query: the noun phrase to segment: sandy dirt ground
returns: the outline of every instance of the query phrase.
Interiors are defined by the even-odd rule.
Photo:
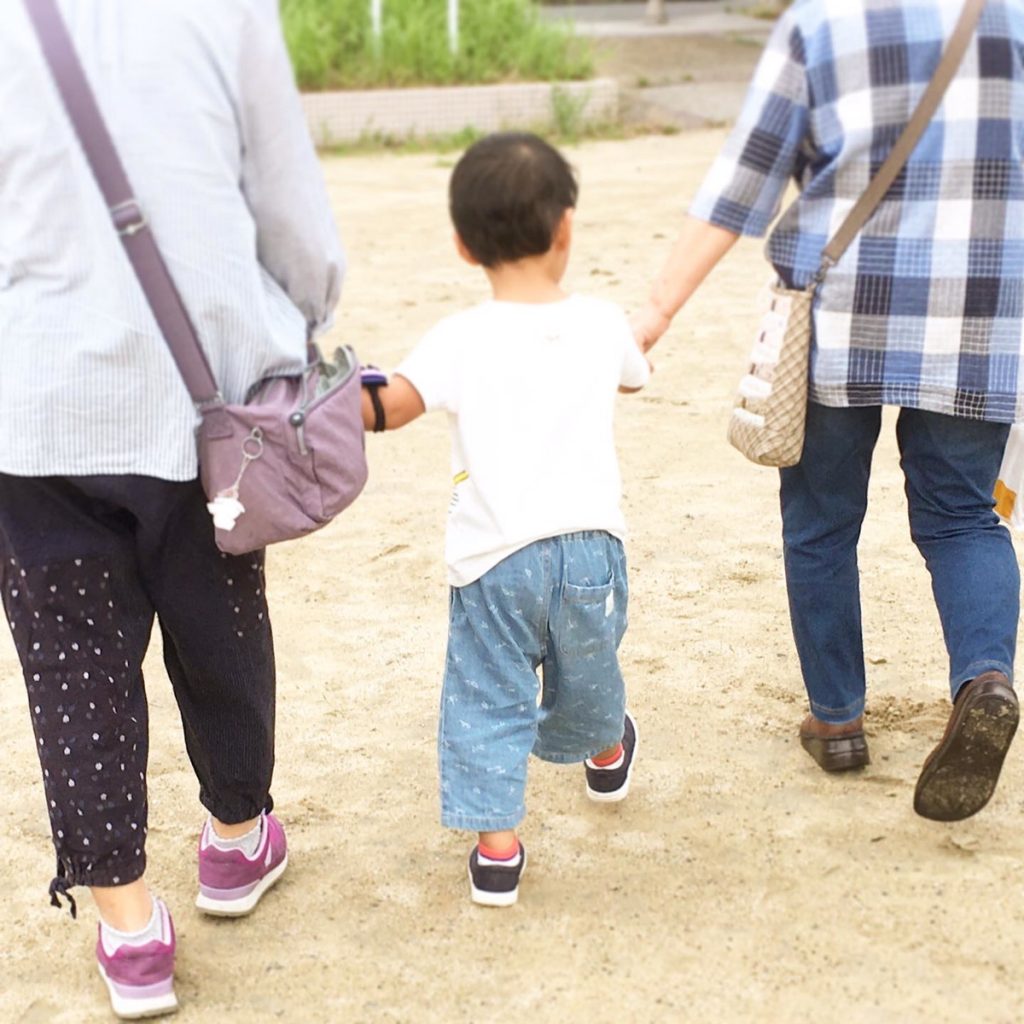
[[[597,73],[618,78],[627,87],[689,83],[725,83],[748,80],[761,53],[763,41],[734,35],[673,35],[662,37],[614,37],[591,40]]]
[[[192,907],[200,808],[156,642],[147,663],[152,705],[150,880],[177,915],[181,1024],[260,1021],[442,1024],[491,1020],[609,1024],[640,1022],[987,1022],[1009,1024],[1024,1018],[1020,952],[1024,931],[1019,868],[1024,850],[1021,747],[1013,750],[991,806],[973,820],[947,827],[914,817],[910,798],[921,762],[941,734],[948,708],[945,658],[927,575],[910,539],[890,419],[879,448],[862,554],[872,767],[854,778],[827,777],[800,748],[795,732],[806,707],[787,620],[774,473],[747,465],[723,440],[727,412],[757,317],[754,299],[766,275],[759,242],[743,243],[722,265],[655,352],[656,374],[645,393],[620,399],[618,433],[631,540],[631,623],[621,654],[643,742],[632,794],[622,806],[592,806],[584,797],[581,769],[533,763],[523,835],[532,859],[515,909],[487,912],[470,904],[464,867],[470,838],[438,826],[434,726],[447,627],[442,541],[449,483],[445,418],[427,417],[399,434],[369,438],[372,479],[358,505],[318,536],[272,551],[268,563],[280,669],[276,801],[292,841],[290,871],[249,921],[204,920]],[[335,336],[353,342],[364,357],[390,367],[439,316],[484,297],[483,280],[451,251],[444,196],[451,158],[417,155],[329,159],[323,164],[353,262]],[[95,915],[85,894],[78,923],[46,905],[53,862],[22,684],[7,634],[0,641],[0,731],[4,737],[0,855],[5,896],[0,923],[0,1021],[36,1024],[105,1021],[110,1016],[92,956]],[[569,151],[583,178],[570,286],[635,306],[664,256],[682,211],[723,136],[718,131],[587,144]]]

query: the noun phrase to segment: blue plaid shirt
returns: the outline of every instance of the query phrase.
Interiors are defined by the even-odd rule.
[[[830,406],[899,405],[976,419],[1007,422],[1024,418],[1020,365],[1024,346],[1024,0],[989,0],[976,36],[933,121],[883,203],[817,292],[811,375],[811,400]],[[894,144],[931,77],[962,8],[962,0],[798,0],[779,21],[754,76],[742,115],[691,206],[692,215],[741,234],[763,235],[774,218],[789,180],[796,180],[800,195],[771,232],[766,252],[780,278],[791,287],[805,287],[817,271],[822,250]]]

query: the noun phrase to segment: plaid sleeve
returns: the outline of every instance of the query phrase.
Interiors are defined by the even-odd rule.
[[[781,199],[797,164],[797,154],[808,127],[808,94],[803,36],[790,11],[778,21],[753,76],[739,120],[705,178],[689,210],[692,216],[740,234],[763,236],[778,210]]]

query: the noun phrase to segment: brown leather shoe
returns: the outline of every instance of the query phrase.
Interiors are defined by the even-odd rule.
[[[828,772],[842,772],[864,767],[871,762],[865,737],[859,718],[850,731],[838,731],[836,727],[830,728],[809,715],[801,725],[800,740],[803,747],[814,759],[822,769]]]
[[[982,674],[963,686],[958,694],[942,740],[925,761],[915,789],[914,808],[919,815],[936,821],[958,821],[975,814],[985,806],[993,794],[1004,760],[1019,722],[1018,700],[1006,676],[996,670]]]

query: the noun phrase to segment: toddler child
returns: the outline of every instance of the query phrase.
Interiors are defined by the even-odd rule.
[[[585,762],[587,795],[598,802],[625,798],[637,750],[637,727],[628,713],[616,651],[626,628],[627,582],[613,418],[616,391],[637,391],[650,373],[623,311],[609,302],[565,293],[561,286],[569,254],[578,185],[562,154],[533,134],[503,133],[486,137],[468,148],[451,174],[449,198],[458,254],[488,277],[494,298],[444,319],[427,333],[390,378],[364,376],[363,412],[367,429],[398,429],[428,410],[446,410],[451,428],[454,487],[445,539],[451,607],[439,730],[442,824],[479,833],[468,863],[472,900],[488,906],[513,905],[527,857],[515,830],[522,819],[528,755],[559,763]]]

